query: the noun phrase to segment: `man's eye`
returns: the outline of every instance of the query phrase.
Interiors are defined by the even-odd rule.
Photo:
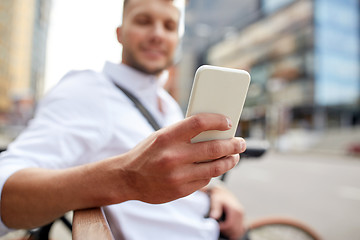
[[[145,17],[140,17],[136,19],[135,22],[140,25],[145,25],[150,23],[151,22],[149,18]]]
[[[169,21],[165,23],[165,28],[169,31],[176,31],[177,29],[177,25],[176,23],[172,21]]]

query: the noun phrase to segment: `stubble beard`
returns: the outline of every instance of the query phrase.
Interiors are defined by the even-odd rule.
[[[167,59],[166,63],[159,67],[154,69],[150,69],[144,64],[140,61],[131,53],[127,53],[122,56],[126,58],[126,64],[135,69],[146,74],[154,75],[158,75],[171,66],[172,66],[173,62],[173,59],[171,58]]]

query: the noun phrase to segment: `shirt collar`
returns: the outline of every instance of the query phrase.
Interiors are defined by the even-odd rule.
[[[110,62],[106,62],[103,70],[104,74],[105,74],[111,78],[111,80],[122,86],[128,90],[134,93],[141,91],[149,91],[150,89],[155,90],[163,86],[166,82],[168,78],[168,71],[164,71],[160,76],[146,74],[135,69],[127,65],[121,63],[119,64],[115,64]]]

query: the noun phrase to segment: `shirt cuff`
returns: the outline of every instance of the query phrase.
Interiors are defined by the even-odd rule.
[[[0,237],[12,231],[14,231],[14,229],[10,229],[5,226],[2,222],[1,220],[0,223]]]

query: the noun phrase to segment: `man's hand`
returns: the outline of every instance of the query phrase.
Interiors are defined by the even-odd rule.
[[[233,194],[223,187],[217,185],[208,190],[210,194],[211,204],[210,213],[210,217],[219,220],[220,232],[230,240],[234,239],[238,239],[245,233],[244,220],[244,211],[242,206]],[[224,217],[224,219],[220,218]]]
[[[4,185],[1,198],[1,218],[6,225],[11,228],[34,228],[45,224],[61,216],[68,211],[78,209],[95,207],[119,203],[129,200],[139,200],[151,203],[164,203],[190,194],[208,184],[211,178],[221,175],[235,166],[239,160],[238,153],[245,151],[245,143],[243,139],[237,138],[205,142],[192,144],[189,140],[201,132],[208,130],[226,130],[230,128],[228,119],[218,114],[200,114],[186,119],[176,124],[158,131],[153,134],[127,153],[101,161],[67,169],[57,170],[51,170],[36,168],[23,169],[10,176]]]
[[[129,199],[136,199],[151,203],[161,203],[173,200],[188,195],[197,190],[207,185],[211,178],[221,175],[235,166],[239,160],[239,154],[245,150],[246,146],[245,141],[240,138],[235,138],[227,140],[216,140],[207,142],[191,143],[190,140],[195,136],[204,131],[211,130],[218,130],[223,131],[231,128],[231,124],[229,120],[222,115],[214,114],[199,114],[188,118],[174,125],[156,132],[128,153],[118,164],[122,166],[122,171],[124,174],[124,178],[118,180],[126,182],[131,190]],[[122,193],[121,188],[118,193]]]

